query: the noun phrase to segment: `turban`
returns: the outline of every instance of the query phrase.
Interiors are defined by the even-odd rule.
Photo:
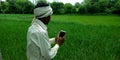
[[[34,9],[34,14],[36,18],[43,18],[49,16],[53,14],[52,8],[50,6],[47,6],[43,7],[39,7]]]

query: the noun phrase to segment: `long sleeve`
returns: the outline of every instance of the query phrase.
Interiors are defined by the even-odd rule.
[[[55,42],[55,38],[50,38],[49,40],[51,44],[54,44]]]
[[[47,33],[43,32],[41,32],[39,33],[38,31],[39,35],[38,33],[39,37],[38,35],[39,40],[39,44],[41,51],[43,57],[44,55],[44,58],[48,60],[54,58],[57,53],[59,47],[60,46],[56,44],[52,49],[51,46],[49,45],[51,45],[49,41],[49,39]]]
[[[52,49],[51,47],[51,52],[49,53],[51,57],[52,60],[56,55],[59,48],[59,45],[57,43]]]

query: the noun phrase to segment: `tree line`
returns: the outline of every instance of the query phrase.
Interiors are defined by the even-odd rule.
[[[83,0],[85,1],[81,3],[77,2],[76,1],[75,5],[70,4],[72,3],[68,3],[64,4],[63,2],[54,2],[50,3],[51,7],[53,8],[54,14],[116,14],[120,15],[120,0]],[[0,1],[0,13],[6,14],[4,13],[11,14],[31,14],[33,13],[34,5],[34,4],[27,0],[21,0],[23,1],[19,0],[8,0],[4,1]]]

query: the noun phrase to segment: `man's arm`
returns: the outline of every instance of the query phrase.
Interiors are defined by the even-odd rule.
[[[43,57],[48,60],[54,58],[57,53],[58,49],[59,49],[59,45],[57,44],[52,48],[49,46],[52,44],[49,44],[49,39],[47,35],[46,37],[46,33],[42,32],[41,32],[36,33],[40,36],[38,36],[40,42],[39,43],[41,51]]]
[[[51,44],[54,44],[55,42],[55,38],[50,38],[49,40]]]
[[[51,58],[54,58],[56,54],[59,47],[60,46],[64,43],[64,40],[65,36],[63,37],[58,37],[58,35],[55,39],[56,45],[51,49],[51,53],[49,54],[51,54]]]
[[[47,37],[45,32],[36,32],[31,34],[31,39],[34,40],[34,41],[39,48],[40,48],[40,52],[43,58],[46,58],[44,59],[49,60],[55,57],[55,55],[56,55],[60,45],[63,43],[63,40],[59,38],[55,38],[57,39],[56,45],[52,48],[50,46],[48,35]]]
[[[49,54],[51,57],[52,60],[56,55],[59,48],[59,45],[57,43],[52,49],[51,47],[51,52],[50,50]]]

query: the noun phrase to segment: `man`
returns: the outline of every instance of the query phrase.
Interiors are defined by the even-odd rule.
[[[46,25],[49,23],[50,19],[51,16],[53,12],[51,7],[50,7],[48,3],[42,2],[38,3],[35,7],[34,12],[35,18],[34,18],[31,26],[29,27],[27,35],[27,59],[30,60],[50,60],[55,57],[55,56],[57,53],[57,51],[61,45],[64,41],[64,39],[65,35],[64,37],[60,37],[58,36],[55,38],[49,39],[48,32],[47,34],[47,29]],[[55,42],[56,43],[54,47],[52,48],[51,49],[51,44]]]

